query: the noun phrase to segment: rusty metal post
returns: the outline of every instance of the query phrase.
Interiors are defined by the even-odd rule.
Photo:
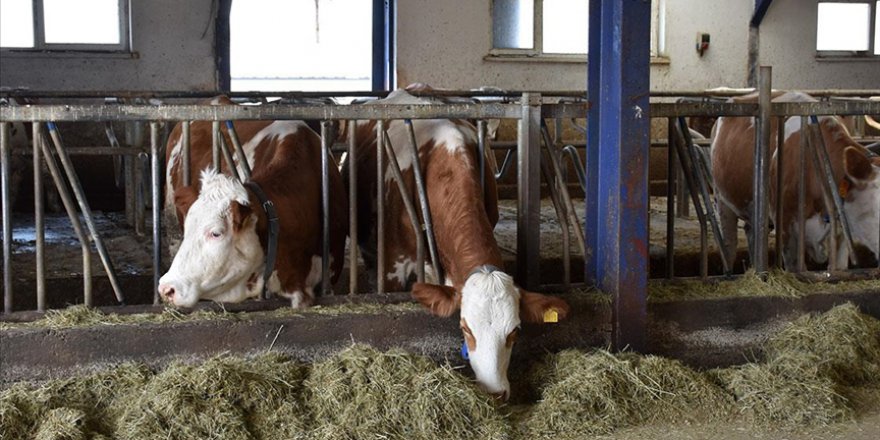
[[[36,289],[37,311],[45,311],[46,294],[45,277],[45,236],[44,207],[42,177],[41,154],[41,149],[39,144],[42,140],[41,135],[41,130],[42,124],[38,122],[34,122],[32,126],[33,152],[33,169],[35,224],[36,268]]]
[[[11,250],[12,236],[12,224],[10,200],[10,182],[9,169],[11,158],[10,122],[0,122],[0,191],[2,191],[3,264],[4,313],[11,313],[13,308],[12,268],[11,263],[12,254]]]
[[[769,214],[768,204],[769,198],[770,133],[771,105],[771,67],[761,65],[759,75],[759,91],[758,100],[759,112],[756,123],[756,139],[754,157],[753,202],[752,229],[754,248],[753,265],[757,273],[765,273],[768,269],[768,244]]]
[[[349,218],[350,222],[349,229],[349,294],[356,294],[358,287],[358,231],[357,214],[358,210],[357,201],[357,169],[358,165],[357,160],[357,143],[356,134],[357,122],[354,120],[348,122],[348,156],[347,160],[349,164]]]
[[[519,284],[528,289],[536,289],[540,284],[540,150],[541,141],[540,114],[541,94],[525,93],[521,97],[522,115],[518,122],[517,173],[518,186],[516,279]]]

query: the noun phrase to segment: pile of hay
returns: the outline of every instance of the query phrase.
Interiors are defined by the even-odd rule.
[[[420,440],[459,439],[500,439],[508,437],[510,429],[508,423],[494,407],[490,397],[476,387],[473,382],[445,365],[439,366],[429,359],[398,350],[383,353],[365,345],[355,345],[314,366],[305,384],[309,404],[316,426],[312,439],[407,439]]]
[[[732,403],[731,397],[707,378],[677,361],[658,357],[629,354],[614,355],[603,350],[587,353],[574,350],[568,350],[550,356],[546,365],[538,370],[537,375],[542,398],[525,421],[525,433],[531,438],[552,438],[557,436],[576,437],[608,433],[617,428],[648,422],[690,420],[729,414]]]

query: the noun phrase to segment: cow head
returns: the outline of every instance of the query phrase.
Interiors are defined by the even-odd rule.
[[[488,392],[502,399],[509,397],[510,389],[507,373],[513,347],[521,322],[536,323],[544,322],[545,312],[555,312],[554,317],[562,319],[568,314],[568,304],[559,298],[528,292],[515,286],[512,277],[503,272],[484,269],[471,274],[467,279],[459,295],[452,287],[418,283],[413,286],[412,295],[435,315],[446,317],[451,315],[460,308],[460,325],[469,354],[469,360],[479,385]]]
[[[162,299],[177,306],[190,307],[196,304],[200,298],[226,302],[236,302],[257,294],[262,286],[259,279],[255,283],[251,276],[259,271],[264,260],[263,251],[256,232],[256,217],[249,206],[248,193],[241,183],[230,177],[211,170],[204,170],[201,177],[201,191],[187,211],[182,213],[185,217],[183,239],[168,272],[161,277],[158,289]]]
[[[880,258],[880,243],[878,243],[880,232],[880,157],[869,158],[861,148],[847,147],[844,151],[845,183],[846,187],[844,209],[851,227],[854,241],[868,247],[873,253],[876,258]],[[845,190],[841,189],[842,195]]]

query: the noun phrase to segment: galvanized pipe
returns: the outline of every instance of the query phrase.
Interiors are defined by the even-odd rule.
[[[555,182],[558,188],[561,201],[565,206],[570,226],[575,230],[575,236],[581,251],[581,255],[586,255],[586,250],[585,241],[582,228],[579,220],[576,215],[576,211],[569,193],[566,183],[562,180],[561,171],[561,166],[557,151],[550,137],[548,129],[542,118],[542,125],[541,130],[550,161],[551,169],[555,178]]]
[[[48,169],[60,196],[61,200],[70,220],[81,246],[83,271],[83,283],[84,305],[87,307],[93,307],[91,252],[89,238],[84,229],[77,213],[75,203],[71,196],[54,156],[51,151],[47,141],[41,131],[39,144]]]
[[[834,175],[830,162],[830,158],[817,116],[811,116],[811,120],[815,126],[815,134],[818,139],[818,144],[815,148],[818,152],[824,171],[825,180],[829,187],[829,193],[842,228],[847,244],[851,258],[855,265],[858,265],[857,255],[854,249],[854,244],[850,224],[843,206],[843,201],[838,189],[838,181]]]
[[[575,171],[579,184],[584,192],[586,192],[586,173],[584,169],[583,162],[576,148],[573,144],[567,144],[561,149],[564,154],[563,157],[569,157]]]
[[[251,180],[252,170],[239,138],[233,122],[231,121],[226,121],[226,125],[229,136],[235,150],[236,155],[239,160],[238,164],[241,168],[242,173],[245,181]]]
[[[332,143],[331,134],[331,126],[329,121],[321,121],[321,183],[322,217],[322,270],[321,274],[322,278],[322,294],[329,296],[332,292],[330,281],[330,218],[331,214],[330,209],[330,194],[329,164],[331,155],[330,148]]]
[[[233,156],[226,141],[222,134],[222,132],[218,132],[218,142],[221,151],[230,171],[232,175],[236,180],[240,182],[244,182],[241,178]]]
[[[413,198],[407,188],[401,172],[397,158],[389,137],[386,132],[383,134],[385,139],[384,146],[385,152],[388,157],[389,167],[396,182],[406,211],[410,220],[416,240],[416,250],[417,256],[416,269],[417,279],[420,283],[425,282],[425,239],[422,226],[419,220],[417,212],[413,203]]]
[[[136,203],[135,216],[135,231],[137,235],[142,236],[145,234],[146,226],[146,204],[144,192],[145,187],[144,182],[145,163],[148,157],[146,153],[140,153],[133,159],[134,167],[135,191],[135,199]]]
[[[220,121],[212,121],[212,165],[215,171],[219,173],[221,170],[221,163],[220,140],[221,135],[220,130]]]
[[[558,188],[555,184],[555,180],[548,164],[549,159],[541,161],[541,170],[548,187],[548,191],[562,231],[563,249],[564,277],[563,282],[565,290],[569,290],[571,269],[570,258],[570,228],[565,206],[559,199]]]
[[[667,209],[666,218],[667,222],[666,237],[666,278],[671,280],[674,276],[674,255],[675,211],[676,169],[675,165],[676,161],[676,150],[672,145],[675,132],[675,122],[674,118],[668,118],[667,125]],[[682,203],[687,203],[686,199],[679,202]]]
[[[127,155],[122,158],[124,169],[125,202],[126,221],[130,227],[135,227],[136,209],[135,180],[134,169],[135,159]]]
[[[11,148],[10,133],[10,123],[6,122],[0,122],[0,190],[2,202],[3,264],[4,313],[11,313],[13,309],[12,262],[11,260],[12,256],[11,248],[12,240],[12,224],[10,200],[10,181],[9,170],[11,157],[10,152]]]
[[[86,198],[83,190],[72,163],[64,148],[62,140],[56,126],[53,122],[48,122],[47,125],[57,155],[67,176],[67,180],[73,192],[101,260],[117,299],[120,303],[124,303],[124,297],[111,261],[108,253],[99,234]],[[36,134],[40,133],[35,131]]]
[[[182,131],[182,140],[181,138],[182,146],[183,186],[186,187],[190,186],[192,181],[191,178],[191,121],[181,121]]]
[[[152,215],[153,255],[153,278],[154,304],[160,304],[160,299],[158,292],[158,287],[161,271],[161,240],[160,189],[159,135],[159,127],[157,122],[150,122],[150,128],[151,150],[151,181]]]
[[[412,164],[414,175],[415,184],[422,212],[422,216],[425,226],[425,231],[427,238],[428,248],[432,261],[432,265],[439,284],[444,284],[445,276],[442,264],[435,239],[433,224],[425,181],[421,167],[419,153],[419,145],[417,142],[412,121],[408,119],[404,121],[409,137],[410,152],[412,155]]]
[[[829,237],[831,245],[829,247],[829,257],[828,261],[830,270],[836,270],[836,261],[838,249],[837,233],[838,229],[838,223],[834,203],[830,193],[836,190],[836,186],[828,186],[826,171],[822,166],[815,138],[817,136],[822,136],[819,126],[807,125],[806,130],[809,134],[808,144],[813,162],[814,169],[819,177],[819,182],[822,193],[823,204],[829,217],[829,222],[830,232]]]
[[[770,135],[771,101],[771,68],[767,66],[761,66],[759,76],[759,93],[758,97],[759,113],[757,118],[755,131],[756,139],[754,155],[753,199],[752,231],[754,247],[753,265],[757,273],[765,273],[768,269],[768,217],[769,175],[770,151],[769,147]]]
[[[377,159],[376,163],[377,209],[377,259],[376,263],[377,271],[377,293],[381,294],[385,293],[385,227],[384,211],[385,199],[384,176],[384,160],[385,124],[384,120],[378,120],[376,124],[377,148],[376,153]]]
[[[504,158],[497,172],[495,172],[494,177],[496,181],[501,179],[508,170],[511,163],[511,159],[515,151],[514,149],[509,149],[506,153]]]
[[[775,205],[776,215],[774,220],[775,226],[775,264],[777,268],[784,268],[782,233],[783,223],[783,192],[782,187],[784,170],[783,166],[784,146],[784,128],[785,118],[780,116],[777,120],[777,147],[776,152],[777,156],[776,171],[776,196]]]
[[[808,117],[804,116],[799,118],[801,119],[801,125],[800,148],[798,157],[799,163],[798,188],[797,233],[797,272],[803,272],[806,270],[805,256],[805,215],[806,193],[805,189],[806,175],[806,157],[808,146],[808,140],[810,135],[806,128],[808,125]]]
[[[566,290],[570,289],[571,279],[571,258],[569,226],[566,221],[568,214],[564,204],[560,204],[561,211],[557,209],[557,215],[563,234],[562,238],[564,271],[563,283]],[[562,118],[554,118],[554,124],[553,149],[560,148],[562,141]],[[567,184],[567,175],[563,158],[558,158],[560,167],[559,173],[563,173],[559,176],[564,188]],[[579,222],[573,226],[581,233],[583,230]],[[552,180],[545,177],[549,188],[553,187]],[[560,203],[559,194],[557,193],[554,204]],[[573,211],[572,215],[577,215]],[[545,164],[542,168],[546,168]],[[548,145],[548,151],[550,146]]]
[[[33,172],[34,194],[35,230],[36,260],[36,289],[37,311],[45,311],[46,296],[45,269],[45,246],[44,231],[45,227],[44,216],[44,202],[43,198],[44,194],[42,180],[41,149],[39,144],[42,140],[40,135],[42,124],[36,122],[32,125],[33,153]]]
[[[485,158],[486,150],[486,123],[482,119],[477,121],[477,129],[478,151],[479,174],[480,178],[481,193],[484,199],[485,197],[485,170],[486,156]]]
[[[356,136],[357,122],[353,120],[348,122],[348,156],[347,161],[349,165],[348,169],[349,175],[349,218],[350,222],[349,229],[349,293],[353,295],[357,293],[358,285],[358,231],[357,214],[358,210],[357,201],[357,141]]]
[[[701,278],[706,279],[708,276],[708,267],[707,220],[701,203],[699,198],[697,184],[694,180],[697,172],[687,151],[680,133],[673,129],[674,137],[673,135],[674,142],[670,143],[675,147],[683,178],[688,187],[690,196],[694,206],[700,227],[701,259],[701,265],[700,270]],[[686,202],[680,199],[680,205]]]

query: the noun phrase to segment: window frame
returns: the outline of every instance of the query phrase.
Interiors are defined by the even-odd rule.
[[[534,5],[533,24],[533,47],[528,49],[508,48],[494,48],[494,39],[495,25],[493,20],[494,14],[495,1],[491,0],[489,13],[490,21],[489,43],[490,49],[486,59],[501,60],[526,60],[560,62],[586,62],[588,53],[544,53],[543,48],[543,0],[532,0]],[[651,55],[652,62],[657,61],[663,64],[666,59],[665,50],[665,20],[666,0],[651,0],[651,22],[652,26],[651,37]]]
[[[816,4],[816,11],[817,15],[816,26],[814,33],[814,49],[817,59],[834,60],[873,60],[880,61],[880,54],[875,54],[876,49],[875,44],[876,35],[880,26],[880,20],[877,19],[877,0],[819,0]],[[867,4],[869,8],[869,17],[868,48],[865,50],[820,50],[816,48],[818,35],[818,8],[821,3],[862,4]]]
[[[53,53],[76,52],[117,53],[131,53],[131,31],[130,0],[117,0],[119,13],[118,21],[120,40],[119,44],[85,43],[45,43],[45,31],[44,4],[43,0],[32,0],[33,13],[32,14],[34,43],[32,47],[0,47],[0,51],[4,52],[27,53]]]

